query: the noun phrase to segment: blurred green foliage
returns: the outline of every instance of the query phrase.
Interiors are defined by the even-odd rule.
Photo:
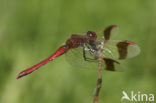
[[[93,91],[96,85],[97,74],[97,70],[91,70],[80,68],[71,67],[65,60],[64,55],[58,58],[44,66],[30,75],[21,79],[17,80],[16,79],[17,74],[22,70],[27,68],[49,56],[61,45],[69,38],[72,33],[83,33],[89,30],[95,30],[100,29],[112,24],[118,25],[121,31],[117,38],[123,40],[130,40],[135,42],[140,46],[141,50],[140,56],[124,61],[124,65],[128,68],[124,73],[103,71],[103,85],[100,94],[100,103],[121,103],[122,91],[124,90],[129,93],[132,90],[136,92],[139,91],[142,93],[156,93],[156,84],[155,80],[156,76],[156,67],[155,63],[156,59],[156,46],[154,46],[156,42],[156,11],[156,1],[142,0],[115,0],[117,1],[109,0],[37,0],[0,0],[0,103],[73,103],[91,103],[92,101]]]

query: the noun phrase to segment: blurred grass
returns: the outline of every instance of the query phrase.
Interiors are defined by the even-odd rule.
[[[89,30],[94,30],[105,27],[112,24],[118,25],[121,31],[117,38],[118,39],[127,39],[135,42],[141,47],[141,54],[135,58],[125,61],[124,64],[128,69],[126,72],[122,73],[103,71],[103,85],[100,94],[100,103],[106,102],[107,103],[121,103],[122,90],[129,92],[132,90],[141,92],[142,93],[156,93],[156,85],[155,81],[156,75],[156,68],[155,63],[156,59],[156,49],[155,45],[156,41],[156,25],[155,21],[156,15],[156,1],[138,0],[120,0],[116,1],[106,0],[74,0],[76,1],[70,0],[22,0],[23,1],[15,0],[0,0],[0,103],[44,103],[92,103],[93,90],[96,84],[97,72],[96,70],[75,69],[66,62],[64,56],[62,56],[44,66],[27,77],[17,80],[15,78],[20,71],[40,61],[50,55],[73,33],[86,32]]]

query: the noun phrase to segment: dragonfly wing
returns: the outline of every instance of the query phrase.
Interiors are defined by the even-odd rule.
[[[98,60],[92,61],[85,61],[84,57],[83,56],[83,48],[81,47],[80,47],[73,49],[69,50],[66,54],[66,58],[67,62],[73,66],[74,67],[78,67],[88,69],[97,69],[98,67]],[[114,60],[110,58],[104,58],[102,62],[102,66],[103,70],[114,71],[124,71],[125,69],[125,67],[115,60]],[[86,53],[86,57],[89,58],[94,59],[94,56],[90,54],[88,50],[87,49],[86,47],[85,49]]]
[[[115,25],[111,25],[107,27],[103,30],[103,29],[96,32],[98,35],[98,37],[99,41],[103,35],[106,41],[111,39],[111,40],[115,38],[116,36],[117,35],[118,35],[120,31],[118,27]]]
[[[104,69],[110,71],[125,71],[126,68],[117,61],[113,59],[109,58],[105,58],[107,57],[103,58],[103,64],[102,64]]]
[[[140,49],[139,46],[132,42],[125,40],[127,41],[113,40],[109,40],[109,41],[105,43],[104,48],[103,55],[104,57],[108,57],[114,59],[121,59],[119,60],[131,58],[136,56],[140,53]]]
[[[88,68],[88,69],[97,68],[98,65],[97,60],[91,61],[86,61],[83,56],[83,47],[80,46],[80,47],[72,49],[71,49],[67,52],[65,57],[67,62],[71,65],[75,67]],[[85,47],[85,53],[87,58],[94,59],[94,56],[89,53],[88,48]]]
[[[112,26],[108,26],[104,31],[104,34],[105,40],[109,40],[115,37],[116,37],[116,36],[119,32],[119,28],[115,25],[110,25]]]

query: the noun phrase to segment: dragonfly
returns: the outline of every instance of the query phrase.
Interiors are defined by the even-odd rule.
[[[104,69],[104,70],[113,71],[121,71],[124,69],[118,60],[122,60],[130,58],[137,56],[140,52],[140,49],[138,45],[133,42],[126,40],[113,40],[113,38],[115,38],[119,31],[119,28],[115,25],[110,25],[105,29],[99,33],[99,34],[93,31],[89,31],[83,35],[84,34],[72,34],[69,39],[66,40],[65,44],[61,46],[49,57],[33,66],[19,73],[16,79],[18,79],[27,75],[38,69],[38,68],[60,56],[64,54],[66,54],[66,59],[71,65],[76,66],[87,68],[95,68],[96,65],[97,67],[97,62],[100,54],[102,54],[102,55],[103,61],[102,65]],[[104,35],[104,44],[101,44],[101,39],[98,39],[102,33],[103,37]],[[99,49],[101,45],[104,45],[104,47],[102,51],[102,53],[101,52]]]

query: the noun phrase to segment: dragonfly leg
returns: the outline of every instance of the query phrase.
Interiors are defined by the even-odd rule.
[[[91,58],[87,58],[86,56],[85,47],[83,47],[83,57],[85,61],[93,62],[98,59],[95,58],[93,59]],[[91,50],[88,51],[91,52]]]
[[[92,54],[96,51],[92,49],[87,45],[86,45],[88,49],[90,54]]]

